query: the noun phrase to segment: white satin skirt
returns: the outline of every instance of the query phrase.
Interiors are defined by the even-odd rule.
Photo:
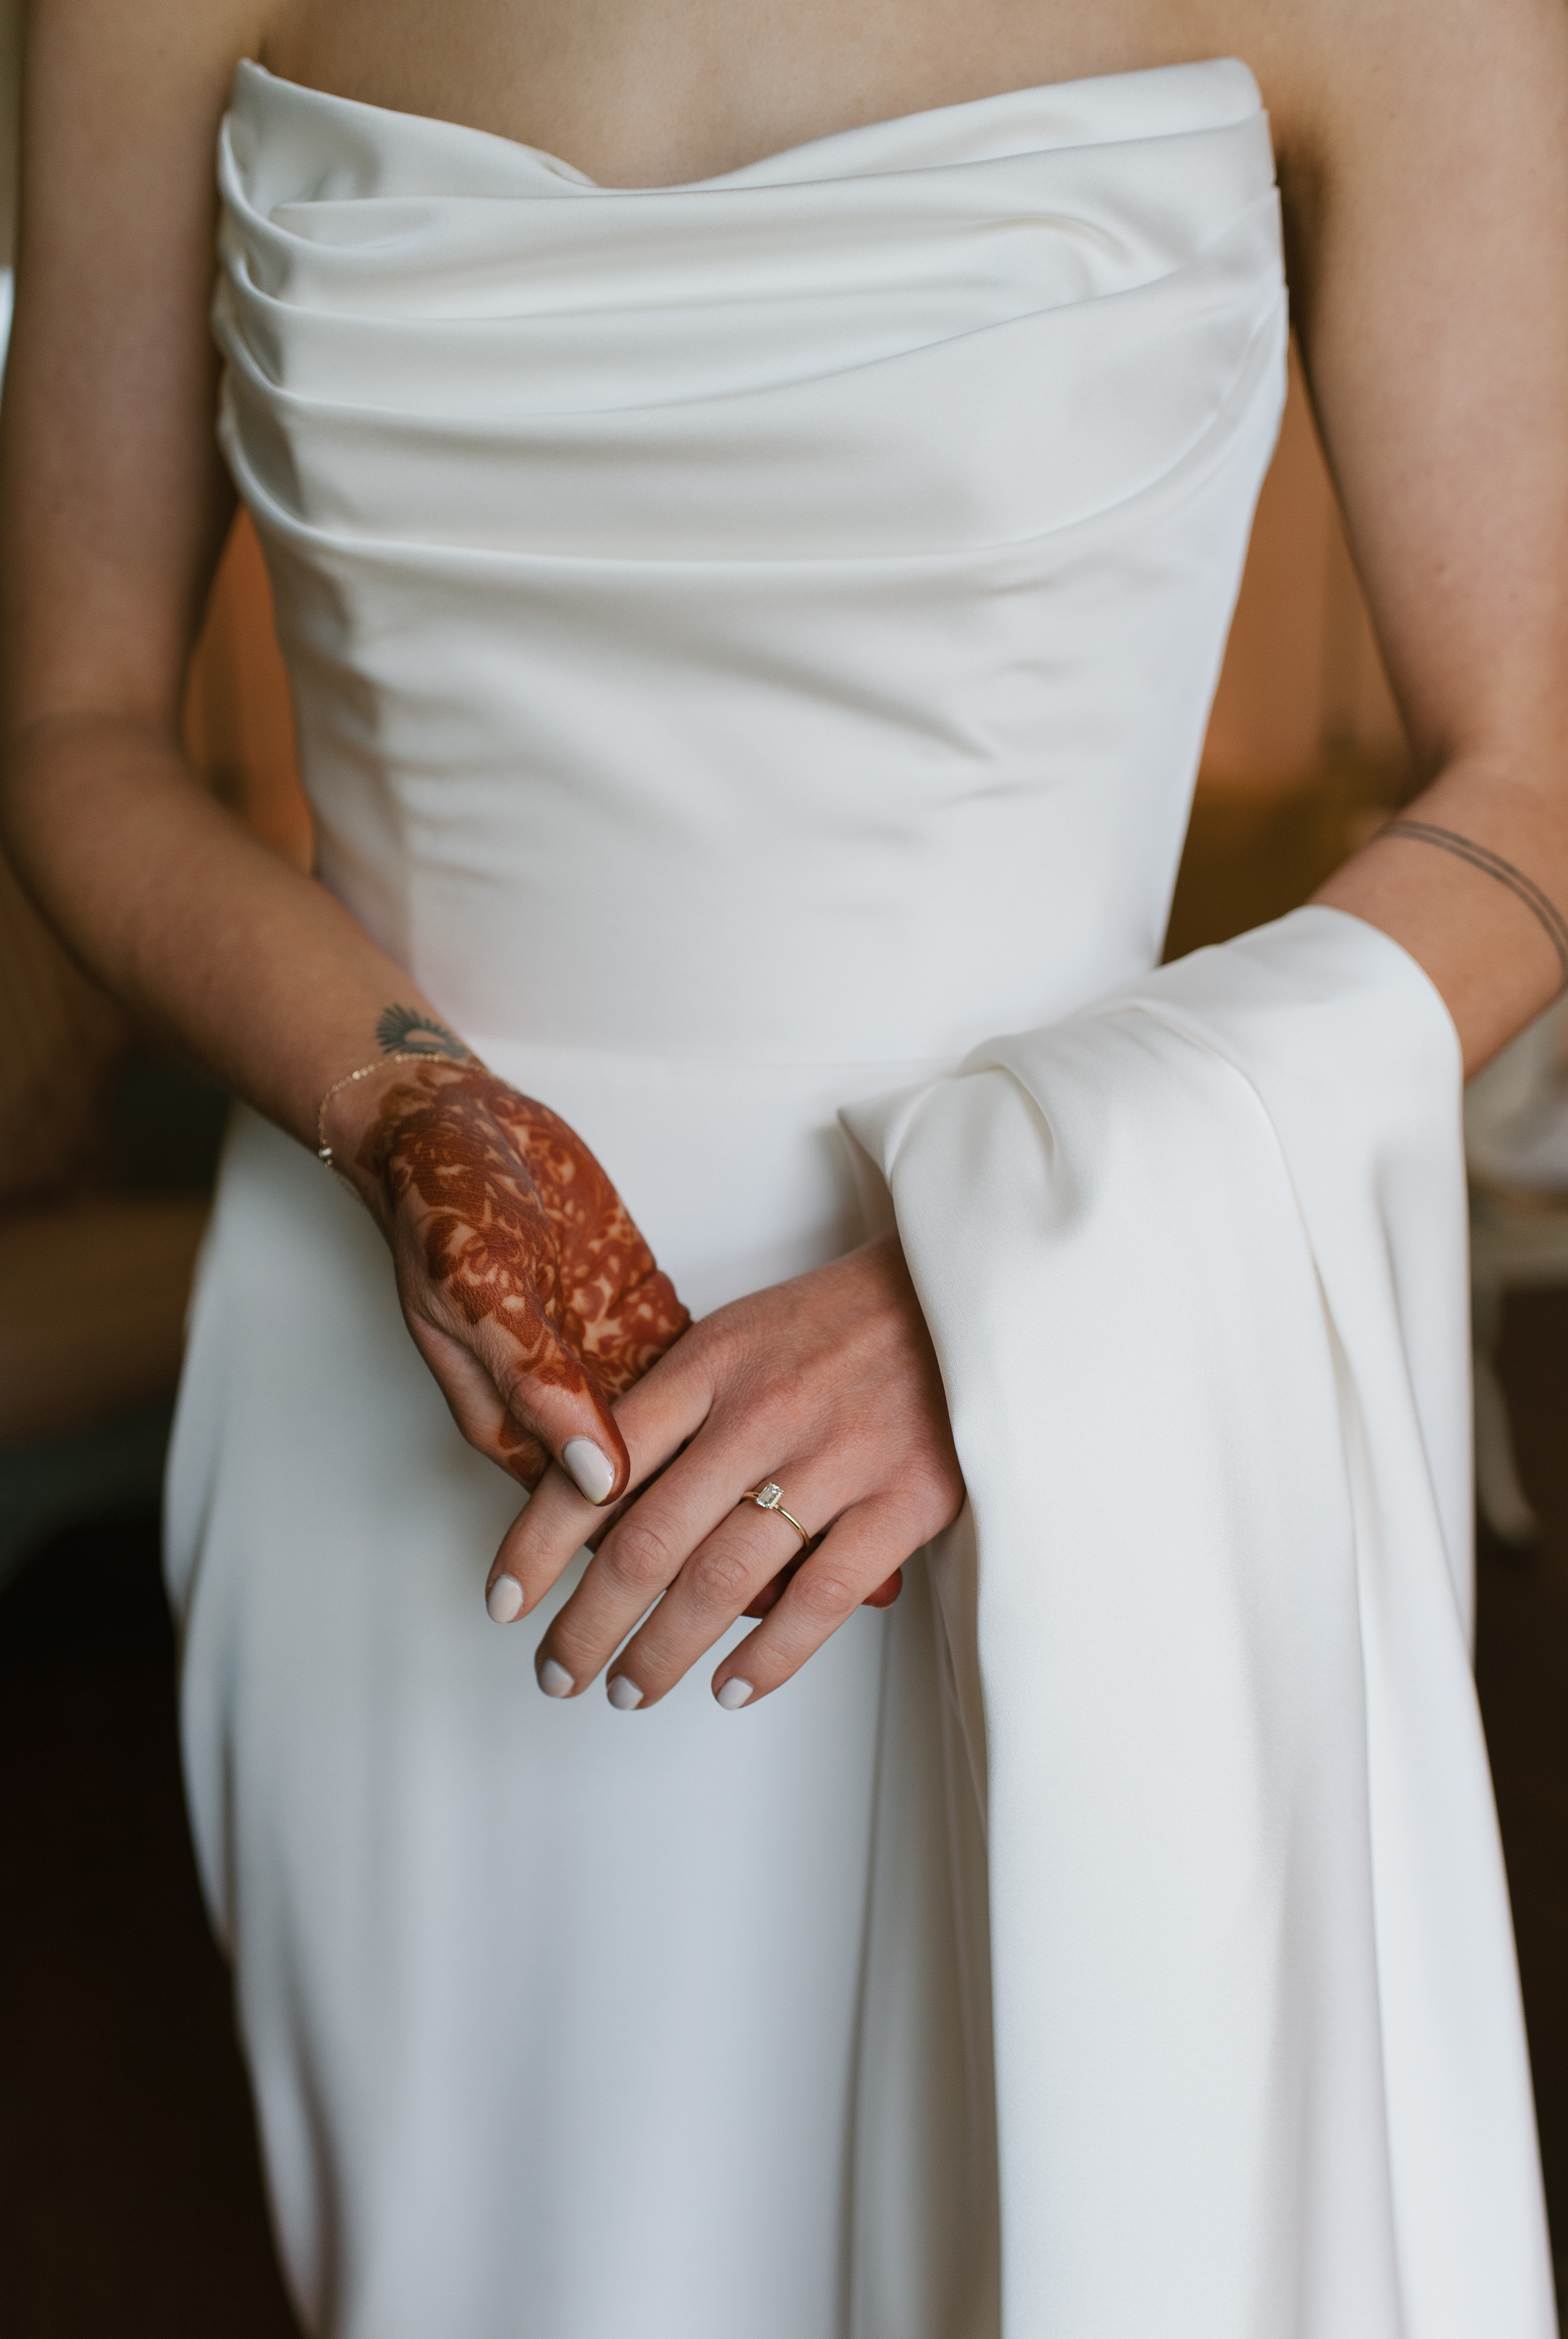
[[[250,1116],[236,1125],[201,1279],[171,1473],[171,1576],[184,1623],[184,1736],[194,1834],[213,1915],[232,1949],[284,2264],[311,2329],[353,2339],[1550,2339],[1555,2323],[1506,1897],[1467,1655],[1468,1502],[1457,1046],[1441,1002],[1405,952],[1359,921],[1312,910],[951,1066],[678,1064],[479,1044],[500,1072],[561,1109],[609,1164],[657,1254],[696,1311],[837,1253],[892,1209],[938,1348],[970,1501],[887,1616],[862,1611],[782,1693],[734,1715],[713,1703],[704,1667],[647,1714],[541,1697],[529,1662],[539,1625],[491,1626],[481,1588],[517,1489],[464,1446],[402,1327],[380,1237],[310,1156]]]
[[[922,1567],[891,1615],[858,1614],[784,1694],[742,1717],[717,1709],[703,1667],[646,1716],[616,1713],[598,1688],[565,1705],[537,1693],[531,1661],[544,1617],[503,1631],[487,1620],[482,1586],[518,1490],[463,1443],[402,1325],[385,1245],[359,1204],[294,1143],[245,1110],[236,1116],[200,1278],[170,1480],[170,1581],[183,1623],[183,1729],[192,1827],[212,1918],[232,1955],[283,2265],[309,2328],[353,2339],[827,2339],[849,2328],[903,2339],[980,2331],[995,2272],[988,2171],[989,2042],[971,2035],[984,1990],[960,1988],[955,1908],[984,1936],[984,1890],[972,1815],[959,1855],[949,1855],[938,1663]],[[592,1058],[478,1041],[495,1069],[563,1110],[608,1163],[662,1262],[697,1313],[835,1254],[861,1235],[860,1204],[835,1104],[933,1066],[736,1066]],[[878,1894],[902,1910],[868,2032],[864,2010],[871,1910]],[[969,1884],[955,1896],[949,1856],[970,1861]]]

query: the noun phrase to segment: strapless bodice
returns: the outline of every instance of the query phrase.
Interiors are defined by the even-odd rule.
[[[496,136],[309,91],[242,64],[221,140],[222,442],[270,558],[324,879],[465,1031],[563,1046],[764,1061],[930,1059],[1059,1012],[1156,956],[1210,695],[1282,392],[1286,314],[1270,140],[1253,79],[1239,63],[1218,62],[1021,92],[847,131],[697,185],[604,189],[551,156]]]

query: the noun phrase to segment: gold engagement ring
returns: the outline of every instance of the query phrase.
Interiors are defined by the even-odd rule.
[[[782,1488],[770,1479],[754,1489],[745,1490],[736,1500],[750,1501],[761,1508],[774,1513],[789,1523],[800,1537],[804,1547],[809,1545],[813,1536],[784,1505]]]

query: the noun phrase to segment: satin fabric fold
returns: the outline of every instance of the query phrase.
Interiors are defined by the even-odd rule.
[[[976,1050],[961,1072],[845,1115],[884,1180],[941,1359],[972,1515],[938,1566],[955,1683],[987,1828],[1006,2332],[1298,2333],[1306,2339],[1460,2339],[1486,2330],[1545,2339],[1556,2329],[1504,1879],[1469,1663],[1471,1569],[1464,1193],[1455,1032],[1426,978],[1395,943],[1357,920],[1317,908],[1116,990],[1074,1018]]]

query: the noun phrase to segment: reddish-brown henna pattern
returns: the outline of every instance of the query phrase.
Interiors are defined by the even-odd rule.
[[[514,1343],[522,1372],[551,1387],[577,1391],[591,1384],[609,1404],[632,1386],[687,1327],[690,1318],[595,1156],[563,1119],[478,1066],[441,1061],[421,1066],[387,1091],[357,1156],[357,1167],[376,1183],[391,1212],[415,1199],[427,1269],[471,1325],[492,1320]],[[535,1438],[508,1421],[501,1432],[517,1475],[533,1485],[546,1466]]]
[[[492,1319],[513,1341],[522,1372],[549,1386],[577,1391],[591,1384],[609,1404],[634,1385],[686,1329],[691,1319],[597,1160],[568,1124],[546,1106],[516,1091],[479,1065],[440,1060],[419,1065],[385,1092],[355,1163],[379,1191],[390,1216],[415,1199],[427,1270],[471,1325]],[[508,1418],[498,1433],[510,1471],[526,1485],[536,1485],[550,1457],[536,1437]],[[759,1591],[744,1614],[761,1617],[776,1603],[801,1562],[796,1558]],[[900,1570],[863,1604],[887,1607],[902,1588]]]

